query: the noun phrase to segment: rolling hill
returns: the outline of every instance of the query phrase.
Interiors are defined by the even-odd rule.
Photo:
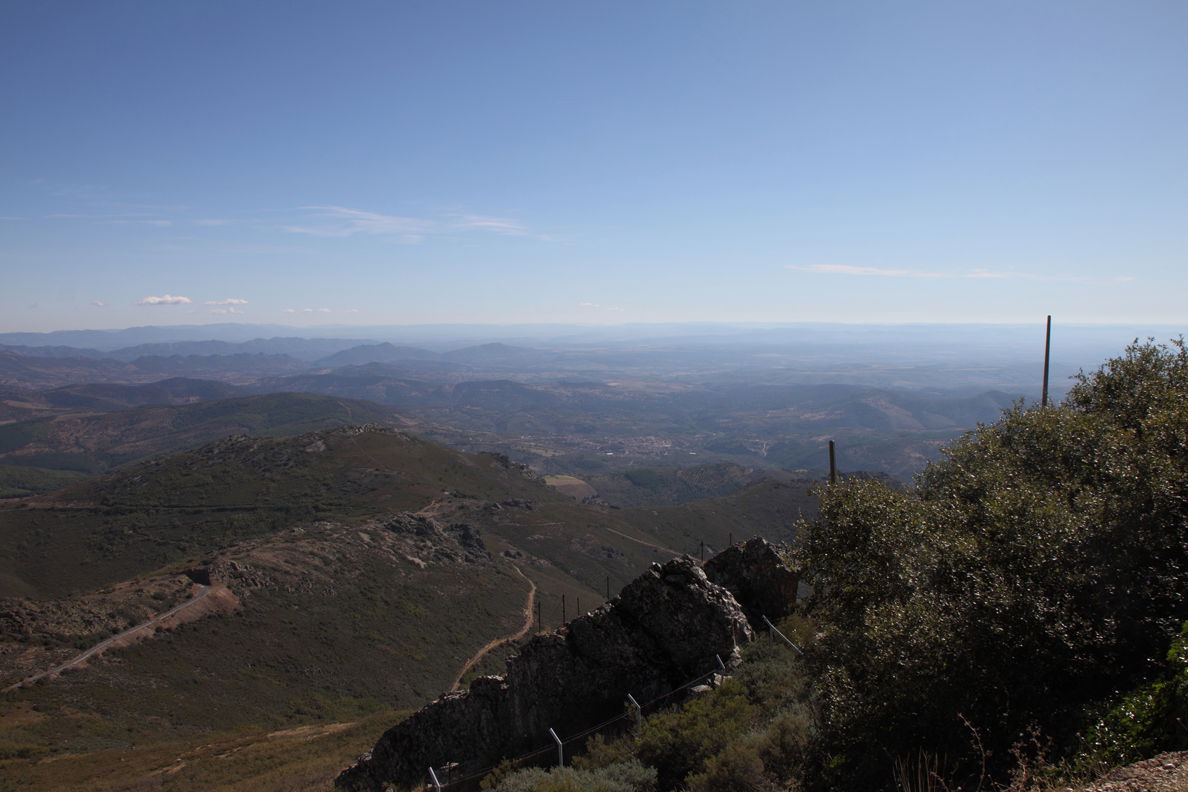
[[[545,628],[599,603],[653,561],[671,558],[673,542],[625,510],[579,504],[500,455],[460,453],[379,425],[342,427],[282,438],[233,436],[185,452],[139,462],[57,492],[0,505],[0,597],[0,681],[7,685],[187,599],[200,581],[226,592],[204,615],[123,648],[110,650],[54,681],[12,691],[0,703],[0,756],[30,758],[1,760],[0,771],[36,786],[37,758],[54,757],[83,774],[87,757],[116,749],[153,757],[164,740],[190,741],[200,734],[260,733],[356,719],[422,703],[448,687],[480,648],[531,625],[531,605],[538,603]],[[771,534],[787,533],[782,517],[761,525],[763,510],[736,497],[740,518]],[[89,776],[75,788],[105,788]]]
[[[413,425],[390,408],[366,402],[300,393],[281,393],[220,399],[231,387],[203,380],[170,380],[143,386],[104,385],[72,386],[43,394],[44,400],[70,411],[49,417],[0,425],[0,465],[17,465],[96,473],[157,454],[175,452],[232,434],[278,436],[355,423],[375,423],[405,427]]]

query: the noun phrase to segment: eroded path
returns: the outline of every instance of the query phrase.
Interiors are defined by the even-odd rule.
[[[493,639],[482,647],[472,656],[468,659],[454,680],[450,688],[451,691],[458,690],[461,681],[466,674],[488,653],[499,646],[519,639],[528,634],[532,627],[537,587],[534,581],[524,574],[518,565],[512,564],[517,574],[528,582],[530,587],[526,603],[523,609],[524,622],[521,628],[515,633]]]
[[[636,543],[648,547],[670,553],[674,556],[678,556],[683,555],[678,551],[662,545],[654,544],[608,527],[604,530]]]

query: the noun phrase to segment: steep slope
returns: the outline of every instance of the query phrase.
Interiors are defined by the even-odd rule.
[[[618,514],[637,531],[657,536],[670,548],[693,555],[714,553],[735,541],[754,536],[761,536],[773,542],[790,542],[795,536],[797,520],[815,518],[817,511],[817,499],[814,492],[819,482],[808,480],[765,478],[725,496],[703,499],[672,505],[623,509]]]
[[[543,628],[595,607],[652,562],[671,558],[662,539],[631,523],[617,510],[580,505],[502,456],[458,453],[381,426],[339,428],[286,438],[230,437],[188,452],[138,463],[57,493],[0,506],[0,591],[10,599],[0,602],[0,686],[18,682],[183,601],[204,585],[221,586],[229,596],[200,618],[90,658],[83,669],[9,693],[0,705],[0,747],[34,756],[58,756],[179,739],[213,730],[272,730],[333,720],[352,720],[380,710],[418,705],[449,686],[479,648],[521,631],[529,592],[534,589]]]

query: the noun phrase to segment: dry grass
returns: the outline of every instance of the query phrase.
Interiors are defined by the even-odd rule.
[[[370,749],[377,735],[402,715],[390,710],[353,723],[318,724],[266,733],[243,733],[211,735],[184,742],[165,742],[122,750],[109,750],[31,760],[0,760],[0,790],[21,790],[53,792],[135,792],[166,789],[170,792],[290,792],[329,789],[335,776],[361,753]]]

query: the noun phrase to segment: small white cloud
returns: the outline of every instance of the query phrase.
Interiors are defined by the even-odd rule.
[[[302,312],[310,313],[308,312],[314,312],[314,308],[304,308],[303,307]]]
[[[208,313],[215,314],[243,314],[243,311],[240,310],[232,306],[233,307],[211,309]]]
[[[322,313],[330,313],[331,309],[323,307],[317,309],[317,312]]]
[[[248,304],[248,301],[244,299],[234,298],[227,298],[227,299],[215,301],[205,301],[204,305],[214,305],[235,306]]]
[[[282,310],[282,312],[287,313],[296,313],[296,309],[292,308],[287,308]]]
[[[97,307],[105,307],[105,302],[98,300],[91,300],[90,304]]]
[[[355,313],[359,313],[361,309],[355,308],[350,308],[345,310],[345,313],[353,314]]]
[[[192,302],[188,297],[180,296],[175,296],[168,293],[158,296],[148,296],[141,300],[138,304],[143,305],[172,305],[189,304]]]

